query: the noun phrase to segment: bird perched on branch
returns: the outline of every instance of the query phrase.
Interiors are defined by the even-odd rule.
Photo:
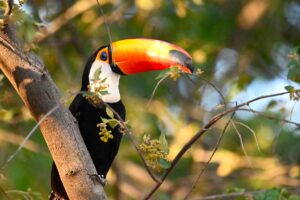
[[[70,106],[70,111],[78,122],[80,131],[94,164],[101,181],[105,185],[106,176],[113,161],[118,151],[122,135],[119,124],[104,123],[104,120],[115,118],[107,109],[108,104],[124,121],[126,112],[120,96],[119,87],[119,82],[120,76],[133,74],[155,70],[163,70],[175,66],[179,67],[183,72],[190,73],[193,71],[191,56],[183,49],[175,45],[163,41],[150,39],[124,39],[100,48],[90,56],[85,66],[82,79],[81,93],[76,96]],[[55,164],[53,164],[51,175],[51,181],[52,193],[50,199],[68,199],[67,195],[60,178]],[[97,98],[104,102],[101,106],[97,105]],[[96,94],[96,97],[90,94]]]

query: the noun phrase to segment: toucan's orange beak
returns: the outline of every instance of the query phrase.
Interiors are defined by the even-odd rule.
[[[192,73],[193,69],[191,56],[183,49],[173,44],[168,43],[163,41],[150,39],[126,39],[111,43],[111,48],[112,58],[112,62],[122,73],[126,75],[149,71],[156,70],[163,70],[169,68],[173,66],[177,66],[181,68],[184,72],[188,73]]]

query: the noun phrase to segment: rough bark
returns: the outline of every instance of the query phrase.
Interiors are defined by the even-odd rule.
[[[75,120],[67,108],[62,105],[53,113],[49,116],[41,123],[40,128],[52,156],[55,162],[68,195],[73,200],[86,200],[107,199],[102,186],[91,174],[97,174],[89,154],[85,146],[77,125]],[[60,103],[61,95],[46,69],[38,62],[35,61],[16,48],[10,36],[11,33],[6,30],[0,30],[0,68],[11,83],[36,121],[38,121],[50,110]],[[50,180],[50,171],[49,178]]]

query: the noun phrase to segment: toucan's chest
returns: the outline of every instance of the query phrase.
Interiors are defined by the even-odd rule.
[[[74,115],[76,117],[79,127],[82,136],[85,142],[87,147],[100,144],[103,143],[100,139],[99,132],[99,127],[96,125],[102,122],[101,118],[105,118],[109,119],[109,118],[106,113],[106,109],[105,105],[101,106],[100,108],[96,108],[85,99],[83,99],[77,111]],[[118,101],[120,102],[108,104],[125,120],[125,108],[122,102],[120,101]],[[118,128],[116,126],[115,130],[113,130],[112,134],[115,134],[116,137],[118,137],[117,134],[119,134]],[[113,139],[106,144],[109,144],[115,140]],[[107,128],[110,129],[110,127]]]
[[[92,132],[98,131],[97,124],[101,123],[103,118],[109,119],[109,117],[106,112],[106,107],[105,105],[98,107],[96,107],[91,104],[85,99],[83,99],[76,113],[74,113],[79,125],[80,130],[81,128],[81,133],[84,134],[89,131]],[[116,103],[111,103],[107,105],[109,105],[121,116],[124,121],[125,119],[125,108],[122,102],[120,101]]]
[[[97,108],[92,105],[86,100],[84,99],[81,104],[79,109],[75,115],[76,118],[78,122],[80,129],[82,130],[81,133],[86,132],[89,130],[96,130],[96,126],[97,124],[102,122],[101,118],[108,118],[108,117],[105,111],[105,108]]]
[[[106,107],[96,108],[91,104],[83,97],[79,104],[77,111],[72,113],[76,117],[82,137],[91,156],[98,173],[105,176],[114,158],[117,153],[123,133],[120,132],[118,126],[112,130],[108,125],[107,129],[112,131],[113,139],[109,139],[107,142],[101,141],[99,133],[100,131],[98,126],[96,125],[102,122],[102,118],[109,118],[106,113]],[[118,102],[109,104],[120,116],[125,121],[125,108],[122,102],[120,101]]]

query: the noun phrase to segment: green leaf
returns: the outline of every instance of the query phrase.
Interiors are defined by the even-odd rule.
[[[294,53],[300,55],[300,45],[298,46],[296,46],[293,51]]]
[[[148,135],[145,133],[144,132],[143,138],[143,142],[147,141]]]
[[[115,119],[110,119],[112,120],[108,120],[108,122],[107,122],[112,129],[114,129],[118,124],[119,126],[119,121]]]
[[[166,75],[167,77],[167,74],[171,71],[169,70],[163,70],[165,71],[161,71],[155,79],[158,80],[159,80],[165,77]]]
[[[101,117],[100,117],[103,123],[108,123],[109,121],[109,119]]]
[[[254,195],[254,200],[280,200],[285,199],[289,196],[289,192],[288,194],[287,191],[283,188],[276,188],[268,190],[255,194]],[[281,198],[284,197],[285,197],[285,198]]]
[[[245,189],[243,188],[236,187],[232,187],[228,189],[227,188],[226,193],[232,193],[241,192],[245,192]]]
[[[300,196],[292,195],[287,199],[290,200],[300,200]]]
[[[276,101],[273,100],[269,102],[267,106],[267,109],[271,109],[275,107],[277,105],[277,101]]]
[[[100,81],[100,83],[102,83],[106,82],[107,78],[106,76],[105,78]]]
[[[289,85],[284,87],[288,92],[294,92],[295,90],[293,86]]]
[[[109,93],[109,92],[105,90],[104,91],[100,91],[100,93],[102,96],[110,94]]]
[[[295,60],[291,60],[290,62],[289,60],[287,67],[290,68],[299,67],[299,63]]]
[[[234,193],[244,193],[245,191],[245,189],[243,188],[236,187],[232,187],[228,189],[227,189],[225,193],[227,194]],[[237,197],[233,199],[235,200],[249,200],[249,198],[245,196],[237,196]]]
[[[114,114],[112,110],[110,108],[106,107],[106,113],[110,118],[114,118]]]
[[[94,78],[93,76],[94,80],[99,80],[99,77],[101,73],[102,72],[101,67],[97,69],[96,70],[94,74]]]
[[[167,169],[171,167],[171,163],[166,160],[161,158],[160,160],[159,158],[159,164],[163,169]]]
[[[162,150],[165,151],[168,155],[169,153],[169,149],[167,140],[164,133],[161,133],[160,137],[159,138],[160,144],[161,142]]]
[[[298,82],[300,82],[300,66],[296,66],[298,67],[292,67],[289,69],[287,77],[293,81]]]
[[[94,94],[88,91],[83,91],[82,94],[83,97],[92,96],[90,95]]]
[[[1,1],[0,4],[0,9],[4,9],[5,3],[4,5],[4,1]]]
[[[26,0],[19,0],[19,1],[20,6],[24,6],[22,5],[24,4],[28,1]]]

